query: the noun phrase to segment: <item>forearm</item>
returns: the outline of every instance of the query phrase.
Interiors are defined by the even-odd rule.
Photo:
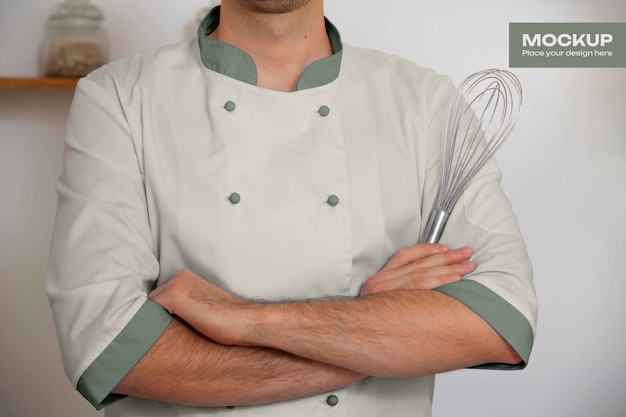
[[[282,304],[261,304],[249,305],[248,325],[241,337],[240,344],[262,346],[284,350],[296,355],[377,376],[398,377],[433,374],[490,362],[517,363],[520,359],[513,349],[483,320],[465,306],[451,297],[434,291],[424,290],[386,292],[353,300],[337,300]]]
[[[379,273],[368,280],[359,298],[339,300],[316,300],[282,303],[255,303],[239,299],[211,284],[190,270],[181,270],[165,285],[153,291],[149,297],[184,320],[208,338],[229,345],[268,347],[288,352],[297,356],[352,370],[360,374],[390,377],[401,377],[433,374],[485,363],[517,363],[522,360],[503,338],[485,321],[466,306],[450,296],[432,290],[439,277],[443,280],[458,280],[463,273],[473,269],[474,264],[463,262],[472,254],[469,250],[447,251],[432,245],[418,245],[406,250],[398,251]]]
[[[237,406],[272,402],[308,396],[350,385],[363,377],[355,372],[295,356],[282,351],[265,348],[226,346],[218,344],[204,337],[176,318],[153,347],[118,385],[113,392],[141,398],[194,406],[211,407]]]

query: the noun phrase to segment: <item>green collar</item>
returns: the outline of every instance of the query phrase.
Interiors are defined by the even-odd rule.
[[[257,85],[257,73],[255,63],[247,53],[231,45],[218,41],[206,38],[206,36],[214,31],[219,24],[220,6],[216,6],[202,21],[198,29],[198,38],[201,58],[205,67],[216,72],[249,84]],[[327,33],[329,37],[333,51],[333,55],[314,62],[305,68],[297,83],[297,90],[303,90],[318,87],[334,81],[338,76],[340,68],[343,48],[339,32],[329,20],[325,19]]]

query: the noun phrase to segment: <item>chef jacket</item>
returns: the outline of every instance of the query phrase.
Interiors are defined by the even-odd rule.
[[[345,388],[321,395],[257,406],[205,409],[156,402],[110,394],[114,387],[152,346],[173,319],[167,312],[146,295],[185,266],[229,293],[272,301],[358,295],[365,280],[377,272],[396,250],[417,243],[438,192],[447,107],[454,89],[449,79],[397,57],[344,45],[334,25],[325,20],[334,54],[311,64],[303,73],[294,92],[274,91],[257,87],[255,62],[244,52],[228,44],[205,38],[219,23],[219,6],[200,25],[197,39],[145,52],[103,67],[79,82],[69,117],[63,172],[58,182],[59,203],[46,286],[56,324],[64,366],[73,385],[97,408],[107,407],[107,416],[308,416],[431,416],[434,376],[394,379],[370,377]],[[500,333],[524,360],[519,365],[487,364],[483,367],[505,369],[523,368],[528,360],[535,333],[536,305],[530,262],[511,207],[501,188],[499,171],[494,161],[481,170],[454,209],[441,242],[455,247],[471,245],[478,268],[462,280],[436,289],[466,304]]]

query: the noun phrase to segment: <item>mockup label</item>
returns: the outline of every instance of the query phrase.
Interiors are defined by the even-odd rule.
[[[509,67],[626,67],[626,23],[509,23]]]

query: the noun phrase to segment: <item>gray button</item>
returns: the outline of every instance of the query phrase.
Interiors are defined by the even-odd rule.
[[[331,395],[327,397],[326,402],[329,406],[333,407],[337,405],[339,401],[338,397],[334,395]]]
[[[338,196],[334,195],[330,195],[327,200],[327,204],[328,204],[333,207],[338,205],[340,201]]]
[[[224,106],[224,109],[228,111],[228,112],[232,112],[236,109],[236,105],[235,102],[231,101],[227,101]]]
[[[236,193],[232,193],[228,198],[228,199],[231,203],[235,205],[239,203],[241,201],[241,197],[240,194]]]
[[[318,109],[318,113],[323,117],[325,117],[329,115],[330,111],[329,107],[325,105],[323,105]]]

